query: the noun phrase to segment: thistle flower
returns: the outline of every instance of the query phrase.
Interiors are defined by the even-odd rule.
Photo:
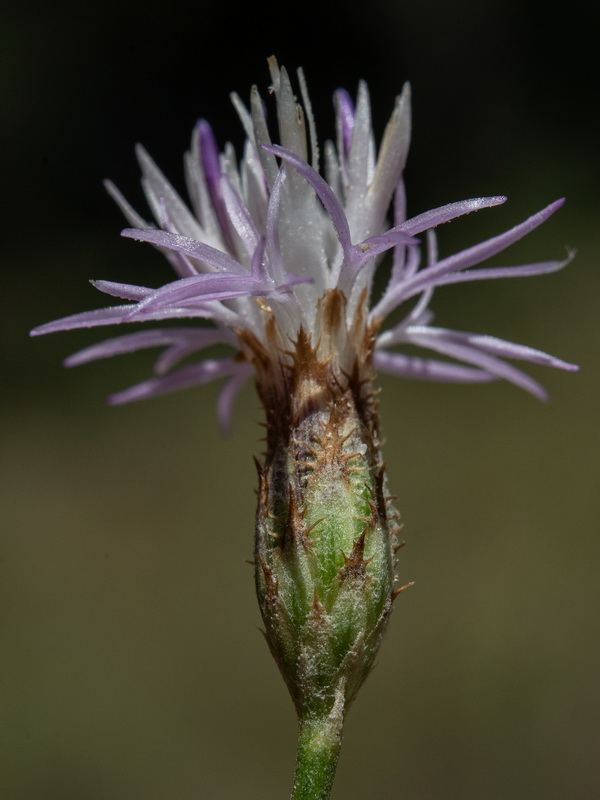
[[[122,235],[156,246],[170,262],[178,278],[157,289],[102,280],[92,282],[98,290],[128,302],[72,316],[35,328],[34,334],[123,323],[187,319],[211,320],[213,326],[162,327],[129,333],[87,348],[66,359],[69,366],[145,348],[163,347],[151,379],[112,396],[112,403],[130,402],[225,377],[217,407],[221,427],[229,427],[233,400],[244,383],[253,376],[267,416],[267,452],[260,471],[255,543],[256,584],[268,642],[292,695],[301,725],[294,798],[327,798],[333,777],[344,716],[373,662],[398,589],[394,587],[398,516],[388,492],[372,386],[376,370],[402,377],[468,383],[505,379],[543,399],[545,389],[506,358],[570,370],[577,367],[532,348],[486,335],[435,327],[429,305],[435,287],[467,281],[536,275],[560,270],[570,259],[513,266],[479,267],[541,224],[564,203],[558,200],[507,231],[449,257],[438,258],[435,227],[465,214],[504,203],[506,197],[494,196],[451,203],[407,219],[402,176],[410,142],[410,93],[407,85],[397,100],[377,155],[372,131],[367,85],[360,83],[356,105],[343,89],[334,94],[337,141],[325,143],[322,160],[303,73],[298,73],[302,105],[295,98],[288,74],[271,58],[269,63],[276,104],[278,143],[272,143],[262,98],[254,86],[248,109],[236,95],[231,95],[247,137],[239,164],[230,144],[220,154],[210,126],[203,120],[196,126],[185,164],[192,214],[145,151],[138,147],[143,186],[156,226],[139,216],[110,182],[106,186],[131,225]],[[391,272],[381,296],[373,302],[371,285],[385,251],[392,251]],[[232,355],[178,366],[183,359],[217,343],[232,347]],[[400,322],[385,329],[384,319],[401,306],[408,308]],[[394,348],[413,344],[436,354],[420,357]],[[425,256],[421,265],[421,235],[425,235]],[[392,227],[385,219],[392,204]]]

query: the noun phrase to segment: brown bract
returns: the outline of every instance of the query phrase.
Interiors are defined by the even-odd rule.
[[[283,335],[271,310],[263,306],[266,318],[264,341],[260,341],[256,335],[247,331],[238,331],[244,357],[253,363],[257,373],[256,382],[259,395],[266,413],[268,449],[289,439],[291,430],[297,430],[306,418],[333,405],[340,408],[350,403],[364,422],[371,428],[377,427],[377,416],[372,389],[373,371],[372,362],[377,326],[368,324],[366,312],[366,289],[358,302],[353,321],[348,325],[346,318],[346,298],[338,288],[325,291],[318,303],[316,325],[319,334],[316,342],[302,326],[294,339]]]

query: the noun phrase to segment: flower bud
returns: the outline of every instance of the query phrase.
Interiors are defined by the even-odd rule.
[[[363,331],[364,350],[353,348],[353,371],[345,374],[338,362],[347,350],[338,335],[345,332],[344,316],[333,313],[340,299],[334,293],[326,294],[320,308],[331,323],[323,327],[337,337],[335,350],[324,340],[314,347],[302,330],[297,336],[282,385],[264,373],[259,389],[267,411],[268,447],[264,467],[260,467],[255,549],[257,590],[268,643],[292,696],[300,719],[329,713],[342,693],[344,714],[371,669],[391,611],[394,595],[394,554],[397,547],[398,515],[387,492],[385,470],[380,450],[376,406],[370,380],[370,335]]]

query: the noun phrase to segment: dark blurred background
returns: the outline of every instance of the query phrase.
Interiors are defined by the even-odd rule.
[[[433,299],[439,324],[486,332],[536,346],[583,366],[578,375],[531,369],[552,394],[546,406],[508,384],[459,387],[383,380],[382,415],[390,479],[405,520],[400,579],[416,583],[400,600],[378,666],[349,716],[334,799],[550,800],[600,797],[598,450],[598,244],[598,6],[578,0],[560,8],[531,0],[473,3],[330,0],[293,6],[125,2],[88,5],[22,3],[4,7],[0,21],[3,247],[0,601],[0,797],[10,800],[191,800],[195,798],[276,800],[288,795],[293,771],[295,725],[291,702],[259,632],[251,566],[255,476],[251,455],[260,453],[260,411],[250,386],[237,403],[232,437],[223,440],[216,429],[212,385],[129,407],[107,409],[103,397],[148,376],[153,353],[130,356],[69,371],[60,368],[64,356],[104,336],[102,330],[28,340],[28,329],[47,320],[105,304],[89,277],[156,285],[171,279],[168,266],[151,248],[118,238],[124,220],[100,186],[110,176],[140,211],[146,215],[132,145],[141,140],[182,192],[182,155],[197,117],[211,119],[221,146],[229,138],[239,150],[243,138],[227,93],[269,84],[265,58],[273,52],[290,68],[304,66],[322,139],[333,134],[331,92],[341,84],[354,92],[359,77],[369,81],[376,132],[380,137],[395,96],[407,78],[413,83],[414,136],[407,176],[410,213],[481,194],[508,194],[509,204],[443,227],[439,240],[443,255],[500,232],[563,194],[568,203],[550,222],[511,250],[505,264],[562,257],[567,245],[580,251],[568,270],[547,277],[446,288]]]

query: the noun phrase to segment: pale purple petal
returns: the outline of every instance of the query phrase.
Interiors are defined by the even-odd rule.
[[[406,221],[407,207],[406,189],[405,188],[404,179],[401,177],[397,185],[394,197],[394,227],[398,227]]]
[[[260,236],[256,226],[248,210],[243,204],[239,195],[232,186],[228,178],[223,176],[221,180],[221,192],[227,213],[232,226],[235,230],[241,241],[247,254],[251,256],[258,243]]]
[[[450,284],[480,280],[499,279],[517,277],[526,277],[556,272],[561,270],[571,262],[573,256],[571,255],[563,261],[548,261],[516,266],[472,269],[464,272],[452,272],[440,278],[432,277],[430,285],[433,286],[451,285]],[[412,292],[412,295],[423,290],[420,288]]]
[[[304,118],[299,116],[297,100],[289,76],[285,67],[278,68],[274,62],[269,61],[273,87],[277,102],[276,102],[280,142],[283,147],[293,153],[306,162],[308,157]]]
[[[115,202],[129,223],[134,227],[143,229],[154,227],[136,212],[113,182],[109,180],[105,180],[103,184],[107,192]]]
[[[96,360],[137,351],[143,349],[165,346],[186,346],[188,353],[218,343],[232,343],[228,333],[218,328],[172,328],[145,330],[109,339],[86,348],[68,357],[63,363],[68,367],[76,366]]]
[[[221,172],[219,160],[219,152],[211,126],[207,121],[202,119],[198,123],[199,143],[203,168],[206,179],[214,206],[218,204],[214,201],[220,199],[219,187],[219,183],[221,176]]]
[[[200,271],[197,264],[192,263],[188,257],[181,253],[167,250],[166,248],[158,248],[163,254],[169,262],[177,275],[181,278],[199,274]]]
[[[491,238],[442,261],[430,268],[431,271],[440,274],[452,271],[462,270],[479,263],[502,251],[519,240],[539,226],[564,204],[564,199],[559,199],[533,215],[526,220],[502,234]],[[409,220],[409,228],[413,231]]]
[[[289,273],[283,285],[276,285],[265,272],[262,266],[262,245],[259,245],[253,259],[253,273],[241,275],[224,275],[220,273],[207,273],[175,281],[160,288],[139,302],[131,313],[131,318],[144,315],[148,312],[173,307],[184,307],[190,304],[205,303],[210,300],[227,300],[235,298],[255,296],[269,296],[287,291],[295,284],[309,282],[309,280]]]
[[[158,356],[154,365],[154,373],[157,375],[164,375],[185,358],[195,352],[217,342],[212,342],[196,346],[193,341],[182,341],[181,343],[172,345],[166,349]]]
[[[560,199],[530,217],[522,223],[499,235],[445,259],[419,272],[410,278],[388,288],[379,302],[372,311],[373,316],[383,318],[404,301],[427,288],[440,285],[442,277],[451,273],[460,272],[485,260],[507,248],[540,225],[564,203],[564,199]],[[512,276],[532,274],[533,273],[521,270]],[[411,226],[406,223],[407,228],[411,233],[415,233]],[[526,269],[530,270],[536,265],[528,265]]]
[[[202,238],[204,232],[201,226],[184,203],[169,182],[143,147],[139,144],[136,148],[136,152],[143,174],[142,184],[149,204],[157,220],[161,217],[161,203],[165,203],[168,209],[169,217],[174,223],[181,234],[194,238]]]
[[[129,313],[123,322],[138,322],[157,321],[171,319],[183,319],[187,318],[208,319],[227,325],[233,329],[237,328],[241,323],[240,316],[234,311],[226,307],[222,303],[209,300],[205,297],[203,303],[197,303],[193,306],[170,307],[156,310],[149,310],[145,309],[139,317]]]
[[[511,382],[542,400],[547,400],[547,393],[539,383],[521,371],[509,364],[475,347],[468,346],[444,339],[421,334],[412,334],[409,340],[412,344],[419,345],[464,362],[475,365],[485,371]]]
[[[251,277],[254,281],[262,283],[269,280],[269,275],[265,267],[264,261],[265,247],[265,237],[261,237],[253,253],[251,263]]]
[[[383,218],[390,203],[393,193],[401,179],[409,150],[411,131],[410,88],[409,84],[405,84],[401,95],[397,97],[394,111],[385,129],[380,151],[377,161],[375,173],[369,189],[369,194],[377,206],[376,215]],[[397,224],[405,220],[398,219]]]
[[[342,167],[334,146],[330,140],[325,142],[324,151],[324,169],[326,181],[332,189],[337,199],[341,202],[343,201],[342,176],[341,173]]]
[[[104,308],[86,312],[82,312],[53,321],[34,328],[29,334],[33,336],[62,331],[116,324],[126,321],[128,316],[136,306],[129,304],[119,306]]]
[[[361,256],[356,256],[352,259],[346,259],[346,263],[342,269],[341,282],[344,289],[348,289],[360,269],[365,266],[372,257],[396,245],[416,244],[418,240],[408,237],[403,240],[401,233],[413,235],[428,229],[433,225],[438,225],[476,210],[497,205],[505,201],[506,197],[489,197],[487,198],[477,198],[447,205],[421,215],[401,224],[378,236],[367,239],[361,244],[361,249],[368,245],[373,246],[373,252],[367,251]],[[402,273],[399,268],[400,259],[397,259],[386,293],[392,287],[407,277],[406,272]],[[344,275],[346,271],[350,271],[351,279]],[[416,264],[413,257],[411,265]]]
[[[134,315],[137,308],[137,304],[126,304],[79,313],[38,326],[30,332],[31,337],[55,332],[141,321],[156,321],[170,319],[197,318],[202,319],[214,319],[234,327],[240,324],[240,319],[236,313],[218,304],[216,305],[207,302],[194,308],[175,307],[153,311],[146,311],[139,317]]]
[[[206,233],[206,241],[216,246],[222,239],[220,228],[216,213],[213,207],[204,172],[201,155],[200,136],[199,126],[195,125],[192,134],[190,150],[185,154],[185,162],[186,182],[191,201],[196,215]]]
[[[338,154],[344,161],[350,150],[352,139],[352,134],[354,123],[354,104],[348,92],[344,89],[338,89],[334,94],[334,100],[336,112],[336,120],[338,127]]]
[[[183,253],[189,257],[197,259],[222,272],[232,272],[236,274],[242,274],[246,273],[244,266],[227,254],[208,245],[181,235],[159,230],[124,229],[120,234],[124,237],[150,243]]]
[[[216,299],[220,300],[243,296],[248,296],[262,291],[264,287],[250,274],[240,275],[224,275],[220,273],[207,273],[178,280],[159,288],[146,298],[138,303],[135,309],[135,315],[139,315],[149,310],[163,309],[174,306],[180,307],[187,302],[205,302],[209,299]]]
[[[267,146],[272,145],[267,126],[265,109],[257,87],[253,86],[251,92],[250,107],[256,145],[259,158],[262,165],[265,176],[269,185],[272,186],[277,176],[279,170],[274,155],[267,150]]]
[[[225,359],[212,359],[184,367],[167,375],[150,379],[109,397],[109,404],[115,405],[150,398],[197,385],[204,384],[237,372],[238,364],[232,357]]]
[[[128,284],[117,283],[104,280],[91,280],[90,283],[97,289],[102,292],[118,298],[135,301],[142,300],[156,290],[146,287]]]
[[[503,340],[493,336],[449,329],[414,325],[405,328],[405,341],[414,341],[418,338],[430,340],[441,340],[452,343],[468,345],[496,356],[526,361],[544,366],[572,371],[577,371],[579,366],[564,361],[542,351],[523,345]]]
[[[311,155],[311,165],[318,173],[319,169],[319,146],[315,120],[306,82],[303,71],[300,67],[297,71],[297,75],[300,85],[302,101],[304,106],[305,116],[308,124]]]
[[[274,279],[279,282],[284,279],[285,271],[285,267],[281,250],[279,231],[279,223],[281,204],[282,188],[284,184],[286,176],[284,167],[282,167],[277,176],[272,188],[267,211],[266,232],[266,247],[269,253],[270,270]]]
[[[407,248],[401,245],[395,248],[394,253],[392,270],[386,291],[391,287],[397,285],[402,281],[415,274],[419,268],[421,263],[421,255],[420,248],[416,247],[411,247]]]
[[[504,196],[493,196],[489,197],[474,198],[445,205],[431,210],[411,218],[400,224],[398,228],[414,235],[422,232],[428,229],[481,209],[492,207],[502,204],[508,199]]]
[[[225,435],[229,435],[231,428],[231,421],[233,406],[239,392],[254,373],[254,368],[252,364],[245,361],[237,364],[237,369],[235,374],[224,385],[220,392],[217,403],[217,415],[221,432]]]
[[[438,251],[437,238],[435,229],[428,229],[426,233],[427,251],[427,262],[428,266],[432,266],[438,262]]]
[[[362,80],[359,85],[356,108],[352,131],[352,138],[350,148],[347,154],[347,180],[345,202],[347,216],[352,217],[363,205],[368,185],[373,175],[374,167],[374,149],[369,95],[366,83]]]
[[[252,124],[252,118],[244,103],[236,92],[230,92],[230,99],[240,120],[248,141],[254,145],[254,132]]]
[[[253,145],[247,141],[244,150],[243,162],[241,166],[242,197],[258,231],[263,232],[265,228],[269,189],[259,158]]]
[[[409,234],[403,231],[395,230],[391,230],[383,234],[365,239],[359,246],[363,253],[365,262],[395,246],[402,245],[418,245],[420,240]]]
[[[267,150],[288,162],[299,172],[312,187],[323,204],[330,218],[344,252],[350,252],[352,245],[348,223],[344,210],[335,196],[331,188],[325,181],[310,165],[289,151],[279,146],[262,146]]]
[[[222,174],[219,153],[215,138],[211,127],[207,121],[201,119],[197,125],[199,134],[197,142],[200,149],[200,157],[212,206],[217,218],[226,243],[232,248],[232,240],[227,211],[221,189],[221,180]]]
[[[394,247],[409,245],[417,245],[420,241],[402,231],[391,231],[379,236],[372,237],[353,247],[352,251],[345,259],[340,269],[338,280],[338,287],[348,295],[351,293],[355,280],[362,269],[380,254]]]
[[[497,380],[496,376],[483,370],[434,359],[417,357],[383,350],[377,350],[374,355],[374,365],[377,370],[399,377],[440,382],[476,383]]]

